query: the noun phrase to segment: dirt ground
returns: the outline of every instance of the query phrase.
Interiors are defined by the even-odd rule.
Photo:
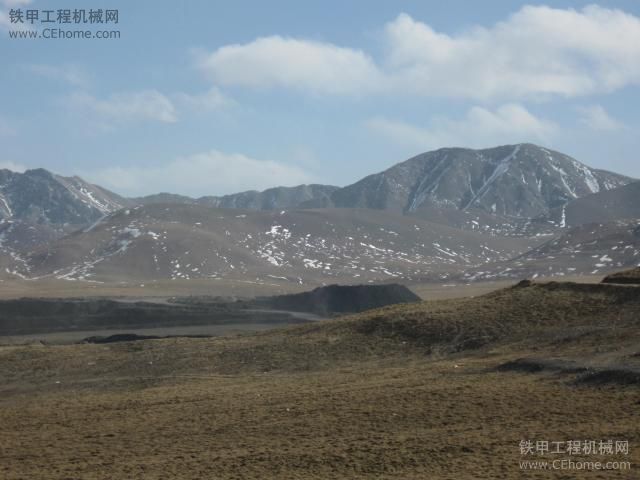
[[[129,344],[132,353],[117,351],[118,366],[102,373],[100,364],[110,358],[105,346],[10,347],[0,350],[5,367],[11,357],[10,378],[3,374],[0,402],[0,477],[7,480],[22,479],[359,479],[598,478],[637,478],[640,453],[640,399],[638,388],[577,386],[571,383],[571,377],[548,374],[528,374],[497,371],[493,368],[515,357],[499,352],[442,360],[415,357],[375,360],[328,370],[304,372],[248,372],[236,374],[210,374],[206,368],[178,368],[175,374],[149,361],[170,345],[165,340],[153,341],[142,358],[136,344]],[[576,439],[601,441],[610,439],[629,441],[630,455],[609,458],[633,463],[635,470],[610,472],[523,472],[518,464],[523,458],[519,445],[521,440],[567,441]],[[574,460],[610,460],[605,456],[573,457]],[[19,373],[16,368],[31,368],[35,374]],[[546,455],[542,459],[551,460],[565,456]],[[210,340],[202,340],[197,348],[205,348]]]
[[[638,328],[640,300],[634,287],[548,284],[524,286],[473,299],[441,301],[390,307],[345,318],[258,333],[212,338],[177,338],[108,344],[0,346],[0,478],[8,480],[109,479],[458,479],[640,479],[640,334]],[[609,442],[627,443],[628,453],[522,454],[520,442],[563,442]],[[564,460],[576,462],[630,462],[631,469],[603,470],[523,470],[520,462]],[[593,372],[606,367],[604,381],[585,381]],[[478,333],[488,342],[478,345]]]
[[[289,283],[280,285],[276,281],[272,282],[259,284],[255,282],[212,279],[184,280],[160,280],[143,283],[121,282],[99,283],[48,279],[34,280],[7,279],[0,282],[0,298],[5,299],[28,297],[63,298],[75,297],[142,298],[153,298],[162,299],[173,296],[208,295],[233,296],[244,296],[251,297],[261,295],[271,295],[287,293],[293,293],[309,289],[309,285],[305,287]]]

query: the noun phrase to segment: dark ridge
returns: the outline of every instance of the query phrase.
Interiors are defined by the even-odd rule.
[[[138,341],[143,340],[158,339],[163,338],[159,336],[147,335],[141,335],[125,333],[123,334],[116,334],[108,336],[91,336],[86,338],[81,341],[81,343],[104,344],[108,343],[123,342]]]
[[[579,366],[574,362],[565,360],[555,359],[520,358],[515,360],[504,363],[495,368],[498,371],[504,372],[511,371],[529,373],[551,372],[572,373],[588,372],[588,368]]]
[[[308,321],[285,312],[273,312],[267,311],[253,312],[244,310],[233,304],[222,302],[207,304],[159,304],[144,302],[132,303],[101,299],[45,299],[23,298],[12,300],[0,300],[0,335],[15,335],[76,330],[127,329],[166,326],[203,325],[223,325],[252,322],[258,323],[281,324],[303,323]]]
[[[601,293],[610,295],[614,298],[616,302],[632,302],[636,303],[640,298],[638,290],[614,283],[585,283],[567,282],[552,281],[544,283],[532,283],[532,286],[537,286],[547,291],[555,291],[574,292],[584,294],[594,294]]]
[[[633,269],[614,273],[605,277],[602,281],[602,283],[625,284],[640,284],[640,267]]]
[[[354,285],[350,286],[332,285],[317,288],[309,292],[269,297],[261,297],[255,300],[258,305],[283,310],[306,312],[322,315],[356,313],[395,304],[419,302],[420,298],[405,286],[397,284],[384,284],[382,285]]]
[[[128,342],[146,340],[177,338],[210,338],[210,335],[174,335],[164,336],[142,335],[128,333],[116,334],[108,336],[91,336],[84,339],[79,343],[106,344],[120,342]]]
[[[619,369],[607,369],[589,372],[579,377],[576,381],[577,384],[596,385],[600,385],[613,384],[627,386],[640,386],[640,372],[635,370],[621,368]]]
[[[576,362],[568,360],[556,359],[521,358],[504,363],[496,367],[496,371],[505,372],[538,373],[548,372],[552,373],[573,374],[579,374],[574,383],[578,385],[591,385],[593,386],[611,384],[624,385],[640,385],[640,371],[629,368],[590,368],[580,365]]]
[[[513,288],[515,289],[520,288],[525,288],[529,287],[533,285],[533,281],[527,279],[523,279],[525,280],[522,280],[512,287]]]

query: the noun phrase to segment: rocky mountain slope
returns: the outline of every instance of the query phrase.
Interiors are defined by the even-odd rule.
[[[479,150],[456,148],[446,148],[421,154],[379,173],[368,176],[355,183],[342,188],[324,185],[302,185],[294,187],[276,187],[261,192],[251,191],[218,197],[208,196],[196,199],[172,194],[161,194],[132,199],[139,204],[166,203],[201,204],[215,207],[266,210],[286,208],[369,208],[411,213],[426,209],[473,211],[510,218],[530,218],[547,214],[575,199],[628,184],[632,179],[615,173],[591,168],[562,153],[531,144],[518,144]]]
[[[78,177],[66,177],[54,174],[44,169],[28,170],[22,174],[1,168],[0,173],[0,266],[16,271],[15,265],[25,265],[24,255],[34,249],[45,246],[79,228],[83,228],[107,214],[116,211],[131,202],[101,187],[89,183]]]
[[[38,224],[61,225],[65,224],[82,225],[96,220],[106,214],[119,209],[128,204],[127,200],[103,188],[89,183],[78,177],[63,177],[42,169],[35,169],[20,173],[2,169],[0,173],[0,218],[18,220]]]
[[[606,223],[621,220],[640,220],[640,182],[637,181],[612,190],[607,190],[570,201],[564,206],[556,208],[535,222],[549,222],[568,227],[577,226],[588,223]]]
[[[569,156],[531,144],[520,144],[480,150],[456,148],[446,148],[422,154],[394,166],[381,173],[368,176],[358,182],[333,192],[327,201],[310,201],[302,206],[327,206],[384,209],[406,212],[413,212],[423,207],[450,208],[463,211],[476,209],[489,213],[512,217],[533,217],[544,214],[576,198],[625,185],[632,181],[627,177],[606,171],[589,168]]]

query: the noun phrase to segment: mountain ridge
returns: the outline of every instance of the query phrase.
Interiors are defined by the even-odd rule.
[[[562,153],[534,145],[525,143],[478,150],[462,148],[444,148],[420,154],[378,173],[370,175],[333,193],[326,203],[308,202],[302,207],[350,207],[384,209],[406,212],[413,212],[424,206],[464,210],[475,209],[511,217],[533,217],[541,215],[576,198],[625,185],[633,180],[629,177],[604,170],[591,168]]]
[[[130,200],[77,177],[63,177],[38,168],[21,174],[0,169],[0,270],[10,278],[102,282],[210,279],[265,285],[272,283],[320,285],[330,282],[380,281],[471,281],[547,275],[597,274],[638,263],[640,247],[636,233],[640,207],[640,183],[618,174],[587,167],[569,156],[530,144],[520,144],[481,150],[446,148],[418,155],[343,188],[314,184],[195,198],[166,193]]]
[[[343,187],[319,184],[273,187],[262,191],[250,190],[221,196],[209,195],[196,198],[167,192],[140,197],[125,198],[98,185],[90,183],[77,176],[67,177],[55,174],[43,169],[32,169],[22,173],[0,170],[0,218],[13,218],[38,223],[61,224],[87,224],[95,221],[101,216],[121,208],[159,203],[191,204],[222,208],[265,210],[320,208],[368,208],[413,214],[423,208],[441,208],[463,211],[479,211],[504,217],[534,218],[546,215],[576,199],[629,184],[634,179],[620,174],[586,166],[568,155],[532,144],[524,143],[477,150],[459,147],[449,147],[422,153]],[[29,198],[21,198],[24,192]]]
[[[272,187],[263,191],[249,190],[221,196],[209,195],[193,198],[188,196],[164,192],[157,194],[133,198],[131,200],[142,205],[157,203],[175,203],[201,205],[219,208],[232,208],[256,210],[273,210],[283,208],[295,208],[303,202],[311,200],[320,200],[341,187],[319,184],[303,184],[290,187],[284,186]]]

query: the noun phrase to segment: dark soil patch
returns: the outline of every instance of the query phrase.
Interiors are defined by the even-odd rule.
[[[385,284],[381,285],[354,285],[350,286],[338,285],[331,285],[324,287],[319,287],[309,292],[269,297],[263,297],[255,300],[257,304],[276,309],[307,312],[324,315],[362,312],[368,310],[396,304],[419,302],[420,298],[405,286],[397,284]]]
[[[105,344],[121,342],[129,342],[145,340],[167,339],[172,338],[211,338],[211,335],[168,335],[164,336],[146,335],[141,335],[129,333],[124,333],[122,334],[117,334],[106,336],[93,336],[83,339],[81,343]]]
[[[580,366],[576,363],[571,361],[556,359],[547,359],[522,358],[507,362],[496,367],[496,370],[504,372],[511,371],[529,373],[551,372],[570,373],[578,373],[587,371],[587,368]]]
[[[640,285],[640,267],[634,269],[628,270],[621,272],[617,272],[606,277],[601,281],[604,283],[625,284],[629,284]]]
[[[579,377],[575,382],[579,384],[594,385],[600,385],[611,384],[632,386],[640,386],[640,371],[622,368],[618,369],[607,369],[590,372]]]

